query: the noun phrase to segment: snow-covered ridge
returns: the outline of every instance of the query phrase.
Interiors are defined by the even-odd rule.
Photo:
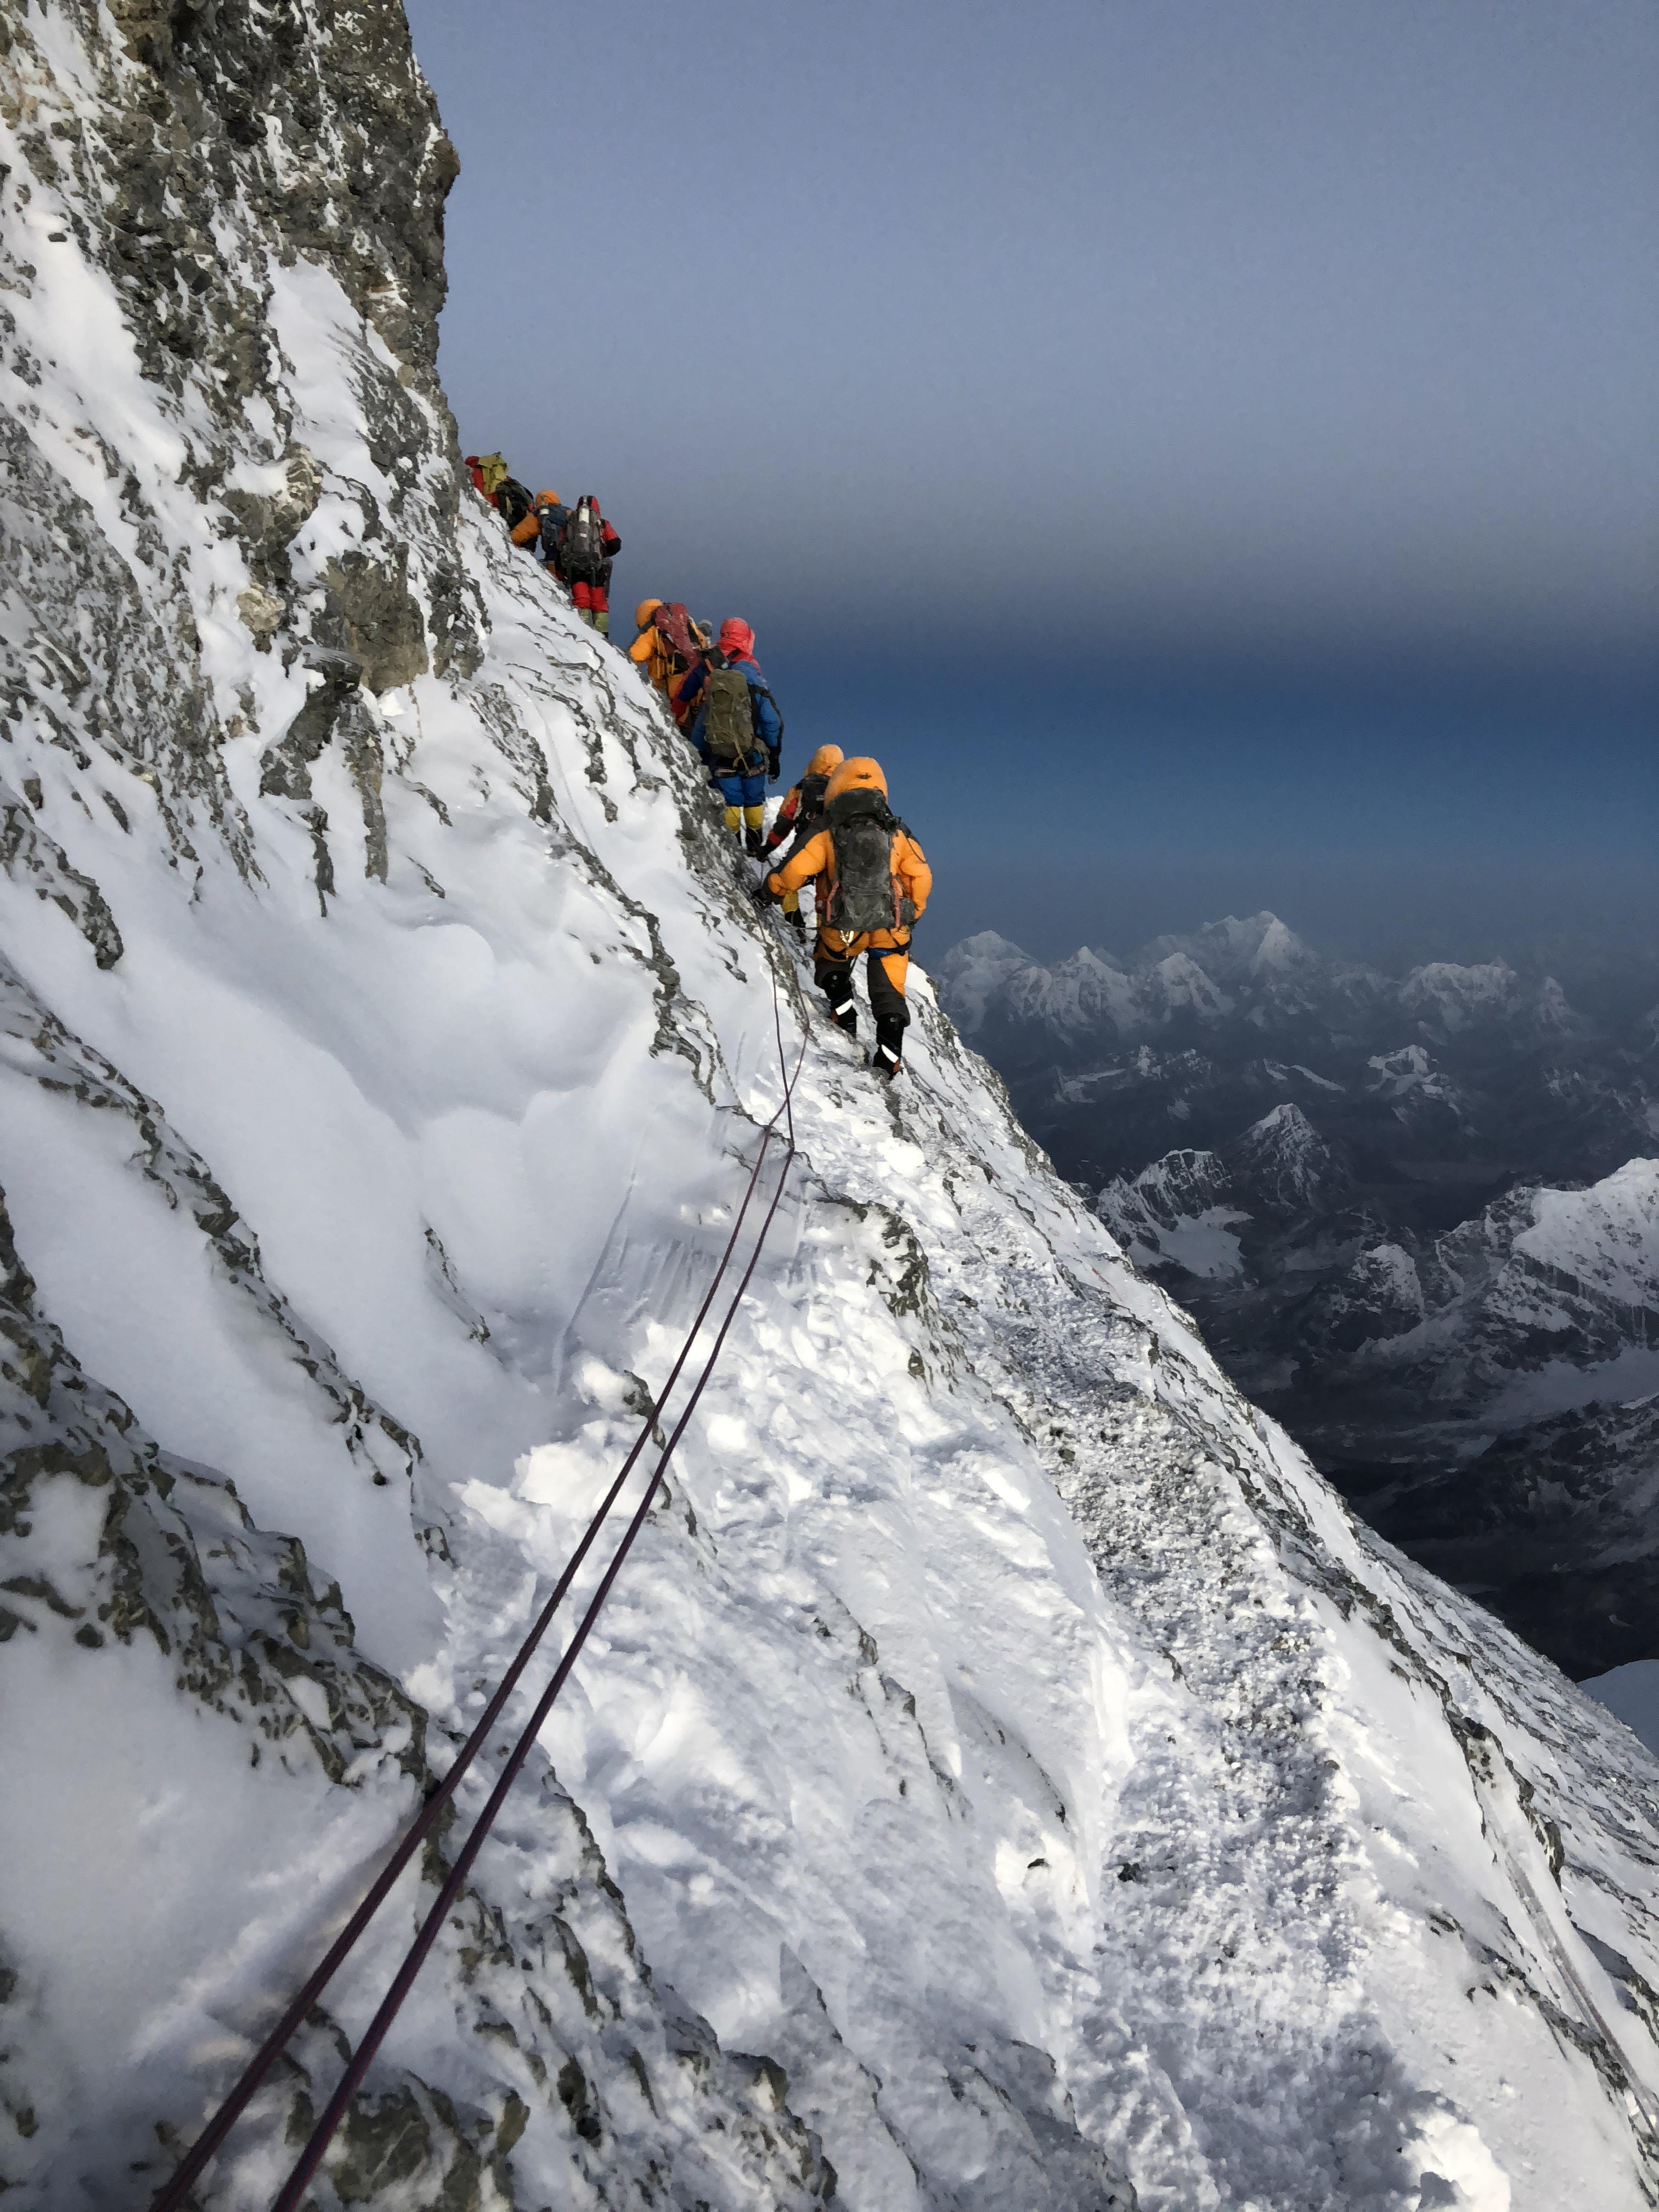
[[[1224,1279],[1243,1273],[1239,1238],[1230,1231],[1261,1212],[1298,1215],[1316,1211],[1346,1188],[1344,1170],[1297,1107],[1286,1102],[1255,1122],[1223,1154],[1181,1148],[1152,1163],[1133,1178],[1115,1178],[1096,1195],[1095,1208],[1139,1266],[1170,1266],[1198,1279]]]
[[[706,1282],[779,1085],[770,971],[791,1048],[807,1037],[785,1224],[595,1641],[336,2149],[319,2203],[904,2208],[1516,2207],[1650,2203],[1659,1765],[1486,1616],[1369,1539],[1037,1153],[919,979],[904,1089],[880,1091],[749,903],[684,746],[617,657],[584,634],[470,501],[430,366],[445,145],[387,0],[216,17],[73,1],[14,18],[3,68],[3,795],[0,1616],[7,1790],[0,1802],[0,2172],[22,2205],[131,2200],[189,2138],[475,1715],[630,1437]],[[412,1875],[209,2180],[207,2206],[264,2205],[417,1913],[432,1866]]]

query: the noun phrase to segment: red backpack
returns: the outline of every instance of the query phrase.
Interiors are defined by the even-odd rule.
[[[690,669],[702,655],[703,641],[696,631],[684,604],[675,602],[660,605],[652,620],[659,636],[680,662],[683,669]]]

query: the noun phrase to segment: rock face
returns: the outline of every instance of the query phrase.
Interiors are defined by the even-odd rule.
[[[1209,2212],[1223,2204],[1558,2210],[1590,2174],[1609,2212],[1651,2204],[1658,2185],[1655,1762],[1486,1613],[1373,1540],[1050,1168],[918,978],[904,1090],[888,1092],[814,1003],[793,946],[762,923],[686,748],[621,658],[590,636],[466,489],[432,366],[447,149],[396,8],[374,1],[93,8],[89,0],[4,19],[0,767],[7,787],[0,987],[0,2179],[21,2206],[131,2201],[168,2172],[468,1731],[630,1443],[709,1283],[793,1056],[802,1055],[777,1221],[638,1547],[315,2186],[319,2208],[637,2205],[908,2212]],[[453,1827],[410,1872],[201,2186],[212,2212],[268,2203],[459,1842]],[[1143,1197],[1149,1218],[1239,1176],[1292,1209],[1336,1189],[1352,1165],[1285,1115]],[[1170,950],[1161,988],[1207,1005],[1196,956]],[[456,1801],[470,1822],[509,1739],[502,1733]]]

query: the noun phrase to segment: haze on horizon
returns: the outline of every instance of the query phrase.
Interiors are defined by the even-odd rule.
[[[1659,18],[1628,0],[1584,11],[1555,0],[1363,0],[1098,5],[716,0],[688,11],[641,0],[586,12],[530,0],[410,0],[416,44],[464,162],[451,207],[442,368],[468,449],[500,447],[531,485],[599,493],[621,531],[617,634],[647,592],[750,617],[788,720],[786,766],[824,738],[879,754],[941,883],[923,955],[986,926],[1048,955],[1267,907],[1334,949],[1479,955],[1571,930],[1614,937],[1655,929],[1659,297]]]

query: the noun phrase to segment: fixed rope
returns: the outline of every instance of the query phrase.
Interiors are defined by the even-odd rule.
[[[408,1992],[447,1911],[568,1675],[638,1534],[671,1459],[709,1380],[760,1256],[795,1157],[791,1096],[805,1054],[805,1034],[793,1072],[787,1069],[776,975],[772,972],[775,1030],[784,1083],[782,1101],[765,1126],[739,1209],[712,1281],[666,1380],[642,1421],[641,1431],[546,1602],[466,1742],[404,1836],[353,1915],[234,2086],[182,2163],[152,2200],[151,2212],[179,2212],[192,2186],[224,2141],[276,2059],[357,1942],[471,1767],[598,1537],[648,1441],[660,1431],[661,1415],[711,1310],[732,1257],[781,1119],[787,1127],[781,1172],[749,1260],[686,1406],[661,1453],[645,1493],[582,1620],[394,1982],[272,2211],[289,2212],[327,2148],[343,2112]]]

